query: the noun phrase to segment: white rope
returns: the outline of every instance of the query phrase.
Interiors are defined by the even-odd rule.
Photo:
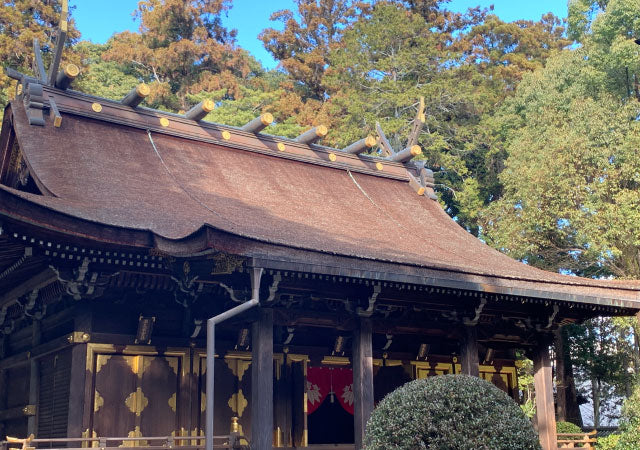
[[[400,227],[409,232],[412,232],[406,228],[403,224],[398,221],[392,216],[384,209],[375,202],[367,193],[356,180],[349,169],[346,170],[351,179],[358,188],[367,199],[377,208],[390,219]]]
[[[166,171],[173,180],[181,189],[184,192],[194,201],[207,210],[217,216],[229,222],[235,226],[236,224],[227,218],[223,216],[217,212],[213,210],[188,191],[178,180],[173,174],[165,163],[158,150],[152,138],[150,130],[147,130],[149,140],[152,146],[162,165]]]

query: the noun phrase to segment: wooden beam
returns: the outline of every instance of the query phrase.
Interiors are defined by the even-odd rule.
[[[464,326],[463,334],[460,346],[461,366],[461,373],[467,375],[479,377],[479,361],[477,341],[477,328],[474,326]]]
[[[252,332],[252,353],[251,426],[251,447],[255,450],[271,450],[273,437],[273,380],[274,376],[273,347],[273,310],[264,308],[259,310],[258,320],[253,323]]]
[[[86,370],[87,364],[87,344],[83,343],[73,346],[71,353],[71,372],[70,376],[69,405],[67,424],[67,437],[76,438],[82,437],[82,433],[85,428],[83,423],[87,418],[85,405],[90,405],[90,398],[86,394],[86,380],[91,378],[91,373]],[[74,329],[76,333],[85,333],[90,334],[92,326],[92,316],[89,308],[81,308],[74,319]]]
[[[258,133],[272,123],[274,119],[273,115],[267,112],[260,115],[241,127],[242,130],[253,133]]]
[[[312,128],[304,133],[295,138],[295,141],[305,144],[311,144],[317,141],[326,136],[328,132],[328,128],[323,125],[319,125],[319,126]]]
[[[46,72],[44,68],[44,64],[43,64],[41,51],[38,39],[34,37],[33,41],[34,61],[35,64],[34,71],[40,80],[41,81],[46,83]]]
[[[306,368],[307,360],[301,361],[291,361],[292,392],[292,417],[292,439],[293,447],[307,447],[308,441],[307,413],[306,378]]]
[[[538,345],[534,350],[533,358],[534,366],[534,383],[536,398],[538,433],[543,450],[555,450],[557,446],[556,424],[553,393],[552,378],[552,371],[549,353],[549,347],[547,343],[543,342]]]
[[[216,107],[213,101],[209,99],[204,100],[193,107],[184,114],[185,118],[196,121],[199,121],[203,119]]]
[[[410,147],[414,145],[418,144],[419,136],[426,121],[425,110],[425,106],[424,97],[420,97],[417,112],[412,124],[412,129],[408,138],[407,147]]]
[[[55,82],[55,86],[59,89],[66,90],[80,73],[79,68],[74,64],[70,63],[65,65],[63,70],[62,70],[56,75]]]
[[[56,103],[53,97],[49,96],[50,110],[50,117],[52,118],[54,127],[58,128],[61,126],[62,122],[62,117],[60,113]]]
[[[7,405],[8,389],[7,390],[8,382],[8,370],[0,370],[0,411],[4,411]],[[3,420],[0,418],[0,438],[4,438],[6,435],[6,426]],[[4,334],[2,339],[4,342]]]
[[[28,405],[20,406],[2,410],[0,410],[0,422],[8,420],[17,419],[27,417],[34,417],[36,414],[36,407],[33,403]]]
[[[32,359],[30,363],[29,394],[29,404],[34,405],[38,404],[40,381],[40,368],[39,361]],[[34,320],[32,324],[32,338],[31,347],[33,348],[39,345],[41,341],[41,322],[38,320]],[[27,434],[29,435],[34,434],[35,435],[37,431],[37,416],[34,414],[28,418],[27,425]]]
[[[29,351],[25,351],[20,353],[15,354],[4,359],[0,360],[0,370],[26,365],[31,361],[61,350],[77,343],[72,338],[70,334],[52,340],[33,348]]]
[[[150,88],[144,83],[140,83],[135,87],[129,91],[129,92],[121,101],[122,104],[129,106],[133,108],[137,107],[150,93]]]
[[[36,289],[40,289],[52,283],[57,280],[57,276],[51,268],[47,268],[31,278],[25,281],[4,294],[0,295],[0,309],[3,308],[16,300],[22,296]]]
[[[360,318],[359,328],[354,332],[353,347],[353,384],[354,406],[354,429],[355,449],[359,450],[363,448],[366,424],[374,407],[373,376],[372,335],[372,325],[370,320],[366,318]]]
[[[380,145],[382,149],[382,156],[387,157],[395,154],[395,150],[392,147],[382,129],[379,123],[380,122],[376,122],[376,130],[378,134],[380,142]]]
[[[422,150],[419,145],[414,145],[405,149],[386,158],[389,160],[402,163],[407,162],[413,158],[422,154]]]
[[[343,152],[353,154],[359,154],[368,151],[372,148],[377,144],[377,140],[372,136],[367,136],[366,138],[362,139],[351,144],[343,149],[342,150]]]
[[[68,17],[68,0],[62,0],[61,12],[56,41],[56,45],[54,51],[54,55],[50,66],[49,67],[49,84],[54,85],[55,83],[67,35],[68,27],[67,19]]]

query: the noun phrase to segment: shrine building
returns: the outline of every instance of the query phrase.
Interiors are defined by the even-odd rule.
[[[213,436],[227,436],[236,416],[235,431],[256,450],[276,448],[361,449],[366,422],[377,401],[408,380],[442,374],[465,374],[483,377],[520,402],[515,361],[519,352],[534,360],[538,429],[544,450],[557,448],[549,346],[558,327],[598,316],[630,316],[640,311],[640,282],[589,279],[546,272],[508,258],[468,233],[446,214],[434,194],[433,173],[412,159],[420,150],[411,144],[401,151],[391,149],[382,132],[339,150],[317,144],[328,131],[320,125],[292,140],[261,132],[273,119],[267,112],[241,128],[202,121],[214,105],[206,100],[181,116],[139,106],[149,88],[137,85],[121,102],[95,97],[71,90],[77,67],[61,65],[59,56],[47,74],[36,60],[37,77],[7,71],[18,83],[16,98],[5,108],[0,137],[0,437],[84,438],[75,445],[50,443],[54,448],[152,445],[151,437],[195,437],[172,444],[202,448],[206,414],[207,320],[253,298],[259,305],[215,325]],[[105,438],[143,438],[128,443]]]

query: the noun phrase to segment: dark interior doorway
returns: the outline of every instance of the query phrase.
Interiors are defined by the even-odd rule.
[[[354,420],[352,415],[345,411],[336,398],[332,403],[329,395],[323,402],[313,413],[308,416],[308,444],[349,444],[354,443]]]

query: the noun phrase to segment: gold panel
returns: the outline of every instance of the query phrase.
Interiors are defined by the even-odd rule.
[[[203,414],[206,410],[206,395],[205,393],[201,393],[201,402],[200,409]]]
[[[229,368],[232,372],[235,377],[238,378],[238,381],[241,381],[244,375],[244,374],[251,364],[251,360],[239,359],[234,359],[236,358],[230,359],[225,356],[225,361]]]
[[[102,344],[88,343],[87,346],[86,371],[93,372],[93,363],[98,354],[112,354],[116,352],[114,344]]]
[[[131,357],[125,357],[125,361],[130,367],[133,373],[137,375],[141,379],[144,373],[150,366],[152,362],[155,358],[147,356],[138,355]]]
[[[171,397],[168,400],[168,404],[172,411],[175,413],[177,408],[176,409],[177,393],[173,393]]]
[[[131,412],[137,414],[135,415],[140,416],[141,412],[148,406],[148,399],[144,395],[140,387],[138,387],[135,392],[131,392],[125,401],[125,404]]]
[[[241,388],[238,393],[234,393],[231,397],[228,402],[229,407],[231,408],[233,412],[237,414],[238,417],[242,417],[243,412],[248,405],[248,402],[243,393]]]
[[[85,448],[92,447],[96,448],[100,445],[98,441],[84,441],[81,443],[81,447]],[[96,431],[92,430],[90,434],[88,427],[86,430],[81,433],[81,437],[84,438],[90,438],[88,437],[94,438],[98,437]]]
[[[350,362],[348,357],[326,356],[325,356],[321,362],[322,364],[339,365],[348,365],[351,363]]]
[[[382,359],[374,358],[373,361],[373,366],[378,366],[383,367],[381,366],[392,367],[399,366],[403,365],[403,364],[402,360]]]
[[[108,355],[99,354],[96,358],[96,373],[100,372],[100,371],[104,365],[108,362],[112,355]]]
[[[163,358],[165,359],[170,367],[176,375],[178,375],[179,361],[177,358],[173,357],[167,357]]]
[[[128,441],[124,442],[118,447],[136,447],[140,446],[143,447],[148,446],[148,442],[145,440],[138,440],[134,441]],[[129,432],[127,436],[131,438],[136,437],[142,437],[140,426],[135,426],[135,429]]]
[[[95,390],[94,397],[94,412],[98,412],[100,408],[104,405],[104,398],[101,396],[97,390]]]

